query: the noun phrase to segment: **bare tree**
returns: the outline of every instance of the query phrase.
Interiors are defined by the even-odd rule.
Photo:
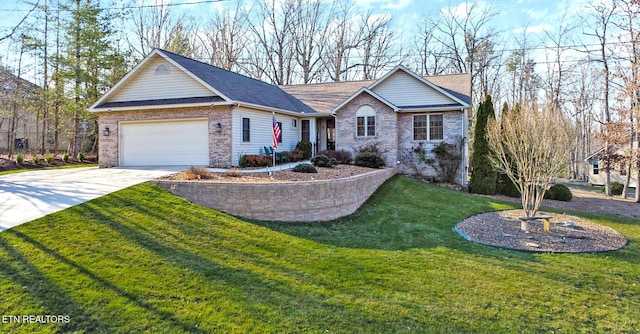
[[[521,38],[516,38],[517,48],[513,50],[507,59],[505,68],[506,72],[511,74],[510,79],[511,84],[509,96],[511,97],[510,105],[514,106],[517,104],[522,105],[526,102],[532,102],[536,101],[538,92],[541,87],[540,77],[535,71],[536,64],[531,54],[531,46],[528,40],[527,32],[525,30]]]
[[[355,18],[352,13],[353,5],[343,2],[338,2],[336,9],[335,18],[330,25],[330,33],[327,42],[328,46],[326,49],[323,57],[324,65],[329,76],[332,81],[343,81],[351,79],[348,72],[361,65],[352,61],[352,55],[362,44],[364,33],[362,25],[356,25]]]
[[[12,27],[9,31],[2,36],[0,36],[0,42],[7,39],[12,37],[18,30],[21,26],[34,11],[38,8],[39,4],[39,0],[33,4],[33,7],[21,18],[19,22]]]
[[[594,6],[594,18],[596,22],[592,32],[585,32],[586,35],[597,37],[599,44],[599,58],[596,60],[602,64],[602,78],[603,82],[602,93],[604,120],[600,120],[600,124],[604,124],[604,146],[605,154],[602,166],[602,170],[605,175],[605,194],[611,196],[611,166],[613,162],[607,159],[613,156],[609,142],[607,133],[609,125],[612,121],[610,110],[610,80],[611,74],[609,68],[609,58],[607,45],[609,37],[608,31],[612,17],[616,10],[616,4],[615,1],[609,6],[603,3]]]
[[[619,20],[615,24],[620,30],[623,38],[629,41],[620,45],[620,51],[623,51],[623,56],[617,58],[619,59],[615,77],[620,79],[622,83],[622,87],[617,98],[618,102],[618,113],[626,125],[624,132],[627,144],[625,149],[626,153],[625,171],[626,175],[622,197],[627,197],[630,180],[634,165],[637,165],[638,158],[637,135],[638,130],[637,125],[640,114],[640,30],[638,27],[640,24],[640,3],[632,0],[618,0],[617,4],[620,11]],[[637,194],[638,192],[636,188],[636,200],[640,200]]]
[[[143,58],[149,54],[153,49],[158,48],[164,49],[187,56],[191,56],[191,50],[189,39],[194,33],[195,30],[188,16],[184,15],[176,17],[173,13],[171,4],[160,0],[156,0],[154,6],[143,5],[144,0],[137,0],[138,5],[131,14],[130,18],[134,33],[126,36],[131,49],[137,58]]]
[[[364,32],[365,33],[362,45],[362,69],[363,74],[362,79],[366,80],[370,80],[378,78],[383,70],[387,69],[394,61],[398,54],[395,48],[396,33],[391,28],[392,18],[388,16],[373,16],[370,12],[361,18]]]
[[[471,73],[473,90],[472,97],[475,101],[490,92],[482,83],[480,78],[489,76],[485,73],[493,66],[497,66],[498,57],[492,54],[494,44],[498,44],[499,32],[491,27],[491,23],[496,14],[493,7],[483,7],[484,2],[476,1],[463,3],[458,7],[450,7],[442,11],[436,21],[430,24],[436,31],[435,38],[444,46],[445,54],[443,54],[455,71],[459,73]],[[485,78],[485,82],[490,81]]]
[[[293,42],[295,50],[295,58],[300,70],[300,74],[302,83],[309,83],[321,79],[323,70],[322,63],[322,56],[328,46],[327,39],[329,31],[329,21],[333,13],[334,7],[328,7],[322,0],[295,0],[295,6],[296,22],[293,29]]]
[[[514,182],[521,194],[522,206],[527,217],[534,216],[540,207],[545,191],[551,187],[553,181],[565,171],[567,158],[574,145],[574,138],[569,121],[562,113],[557,113],[550,103],[541,108],[522,106],[519,112],[511,112],[501,115],[499,120],[489,120],[487,127],[487,137],[490,147],[494,153],[491,157],[494,164]]]
[[[445,61],[443,56],[444,52],[444,47],[441,43],[437,41],[434,35],[435,27],[436,22],[428,17],[426,16],[422,18],[422,23],[414,41],[414,47],[418,55],[416,62],[420,65],[415,67],[415,71],[424,75],[437,75],[445,73],[447,69],[448,62]]]
[[[245,51],[248,43],[246,17],[241,13],[240,4],[233,10],[228,9],[218,13],[214,18],[210,20],[205,33],[206,39],[203,43],[208,54],[205,58],[213,65],[229,70],[237,70],[242,55]]]
[[[265,57],[267,66],[262,68],[264,75],[273,83],[279,85],[291,84],[294,63],[293,58],[294,51],[293,40],[293,31],[295,23],[295,4],[294,0],[286,0],[282,1],[270,0],[262,0],[257,11],[250,16],[251,8],[245,12],[247,18],[248,26],[253,35],[261,57]]]

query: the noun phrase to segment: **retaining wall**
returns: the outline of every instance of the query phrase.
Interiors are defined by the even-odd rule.
[[[182,181],[160,180],[154,182],[177,196],[184,198],[191,202],[199,204],[234,215],[253,219],[273,221],[304,221],[304,222],[333,220],[353,213],[369,198],[378,187],[396,173],[396,168],[388,168],[346,178],[333,180],[301,182],[269,183],[228,183],[197,181]]]

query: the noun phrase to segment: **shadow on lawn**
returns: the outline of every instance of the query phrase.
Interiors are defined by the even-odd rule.
[[[183,217],[162,217],[152,213],[154,209],[142,206],[130,207],[137,212],[157,218],[156,224],[151,227],[140,224],[133,219],[112,219],[87,206],[91,216],[95,217],[106,226],[116,232],[127,242],[142,246],[173,266],[198,274],[193,277],[203,277],[207,283],[218,281],[234,291],[228,295],[222,293],[222,298],[229,298],[239,303],[245,312],[253,317],[252,321],[267,323],[275,320],[264,310],[265,306],[273,314],[282,316],[283,311],[292,320],[316,309],[326,313],[327,296],[314,289],[323,282],[314,281],[309,283],[305,272],[298,268],[280,265],[268,259],[264,259],[240,248],[221,247],[215,244],[217,236],[202,221],[190,220]],[[181,320],[177,314],[160,311],[141,301],[139,296],[129,294],[114,286],[107,286],[121,293],[139,306],[157,314],[170,323],[174,323],[183,331],[194,331],[194,325]],[[393,320],[364,314],[356,308],[349,309],[340,304],[333,304],[331,312],[339,314],[346,319],[357,318],[364,323],[373,324],[380,328],[388,327]],[[205,239],[212,243],[204,245],[192,238],[200,236],[196,233],[213,233]],[[210,295],[202,295],[203,300],[221,298],[220,291],[204,291]],[[232,328],[233,319],[224,319],[230,323],[206,324],[214,328]],[[273,277],[264,276],[263,272],[275,271],[277,274]],[[239,263],[244,262],[251,264],[247,267],[224,263]],[[292,277],[296,278],[293,285],[287,280]],[[168,231],[176,227],[181,233]],[[260,267],[260,270],[251,270],[252,267]],[[319,314],[316,316],[329,316],[329,314]],[[126,196],[119,197],[126,202]],[[220,257],[208,257],[214,254]],[[205,330],[204,323],[200,330]],[[101,280],[96,275],[95,280]],[[203,312],[199,309],[193,312]]]
[[[58,328],[57,332],[69,332],[81,329],[78,325],[81,321],[83,330],[96,330],[107,327],[107,324],[100,321],[82,310],[82,305],[78,304],[61,288],[22,254],[11,245],[4,238],[0,237],[0,248],[8,254],[7,258],[0,257],[0,271],[4,277],[9,277],[12,283],[28,295],[34,298],[33,302],[22,300],[22,304],[31,306],[30,312],[18,310],[10,310],[15,315],[40,315],[44,314],[70,316],[70,323],[44,324],[22,324],[23,328],[33,329],[44,326]],[[71,264],[51,250],[20,232],[13,229],[3,232],[4,235],[13,235],[29,243],[66,264]],[[6,330],[11,325],[3,324]]]

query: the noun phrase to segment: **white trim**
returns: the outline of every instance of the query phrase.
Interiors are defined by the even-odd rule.
[[[445,120],[444,113],[419,113],[413,115],[411,120],[412,134],[412,138],[411,136],[413,142],[442,142],[446,136],[444,132],[445,128],[444,124]],[[442,116],[442,139],[431,139],[431,133],[430,120],[431,116],[438,116],[436,115]],[[415,139],[415,120],[414,120],[416,116],[426,116],[426,139]]]
[[[309,117],[314,118],[322,115],[318,114],[320,113],[311,114],[299,112],[292,111],[271,107],[259,105],[254,104],[250,103],[234,101],[233,103],[238,106],[256,110],[260,111],[264,111],[273,112],[286,115],[300,117]]]
[[[398,112],[409,113],[435,112],[452,111],[459,111],[463,112],[470,108],[458,106],[448,106],[446,107],[434,107],[416,108],[398,109]]]
[[[399,111],[398,107],[389,102],[385,99],[368,88],[367,87],[363,87],[340,104],[332,109],[331,112],[333,115],[340,109],[346,105],[354,99],[361,94],[365,92],[389,107],[395,111]]]
[[[233,105],[233,103],[225,102],[213,102],[215,103],[208,102],[200,103],[187,103],[175,104],[153,105],[132,106],[120,107],[112,107],[95,109],[89,111],[94,112],[101,112],[124,111],[148,110],[153,109],[171,109],[175,108],[196,107],[201,107],[224,106]]]

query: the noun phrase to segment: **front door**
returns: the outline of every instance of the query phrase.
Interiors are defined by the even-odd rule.
[[[331,118],[326,120],[326,124],[327,146],[327,150],[335,150],[335,139],[336,135],[335,122],[335,118]]]

